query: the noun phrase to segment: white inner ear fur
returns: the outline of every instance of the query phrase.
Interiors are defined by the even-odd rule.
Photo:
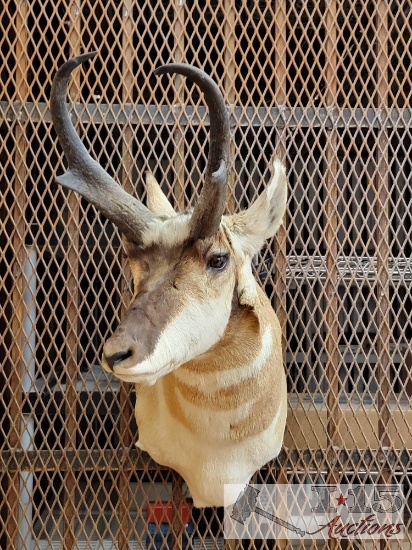
[[[146,183],[147,201],[147,205],[150,211],[156,214],[160,214],[172,216],[176,214],[176,213],[166,196],[163,192],[160,186],[152,173],[148,171],[146,174]]]
[[[251,263],[254,254],[260,250],[265,240],[273,236],[279,228],[286,208],[287,192],[287,182],[285,168],[279,159],[275,159],[273,165],[273,174],[270,182],[264,191],[248,209],[240,213],[224,217],[224,221],[235,255],[238,260],[236,267],[238,282],[238,295],[240,304],[255,307],[258,301],[257,284],[253,275]]]
[[[252,258],[254,254],[260,250],[265,240],[273,236],[279,228],[286,208],[287,194],[287,181],[285,168],[279,159],[275,159],[273,163],[273,175],[268,185],[264,191],[248,209],[242,212],[227,217],[227,224],[232,233],[236,234],[241,241],[241,245],[246,254]]]

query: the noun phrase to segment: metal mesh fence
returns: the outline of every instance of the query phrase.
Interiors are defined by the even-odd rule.
[[[82,199],[61,189],[53,180],[64,168],[48,108],[51,80],[58,66],[72,54],[98,49],[97,60],[76,72],[70,87],[71,106],[79,133],[89,151],[129,191],[144,199],[143,171],[152,168],[175,207],[184,208],[195,202],[205,166],[208,118],[200,96],[183,78],[153,79],[153,69],[170,59],[202,66],[218,83],[229,106],[232,138],[229,210],[244,208],[252,202],[269,176],[269,161],[275,149],[288,166],[290,200],[285,228],[263,249],[254,268],[281,319],[290,397],[287,430],[282,454],[254,477],[256,482],[295,482],[322,478],[347,483],[382,481],[404,483],[406,539],[387,548],[411,548],[412,349],[411,176],[411,4],[406,0],[239,1],[235,0],[184,1],[17,0],[0,2],[0,134],[0,273],[1,277],[0,404],[0,547],[6,549],[125,549],[146,547],[148,500],[172,501],[172,542],[177,549],[185,545],[180,509],[187,494],[179,476],[155,463],[133,446],[137,431],[133,418],[133,388],[108,377],[99,366],[102,343],[113,332],[129,299],[130,283],[117,230]],[[193,510],[194,528],[188,547],[219,548],[223,545],[221,509]],[[334,541],[335,548],[363,548],[362,543]],[[251,542],[250,548],[268,547],[269,542]],[[324,548],[318,540],[310,548]]]

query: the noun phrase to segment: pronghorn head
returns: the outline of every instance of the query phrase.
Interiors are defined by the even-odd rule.
[[[156,74],[179,73],[196,83],[203,93],[210,112],[210,147],[203,188],[193,211],[180,213],[174,210],[151,173],[146,175],[147,207],[123,190],[88,153],[72,125],[66,106],[67,85],[71,72],[79,65],[95,55],[89,53],[71,59],[59,69],[53,83],[50,103],[54,126],[70,169],[57,179],[58,183],[80,194],[93,204],[121,230],[133,277],[135,296],[117,330],[104,344],[102,361],[103,367],[125,381],[152,385],[161,377],[212,348],[224,334],[233,310],[240,307],[253,308],[258,295],[251,269],[251,259],[266,239],[274,235],[281,223],[286,204],[286,183],[285,170],[279,161],[274,162],[271,183],[248,210],[229,216],[223,216],[229,161],[229,125],[227,112],[222,95],[214,81],[201,70],[186,64],[168,64],[157,69]]]

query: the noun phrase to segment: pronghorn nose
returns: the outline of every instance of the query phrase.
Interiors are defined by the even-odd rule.
[[[113,366],[120,364],[127,359],[133,355],[133,350],[131,349],[126,350],[128,351],[123,351],[117,352],[111,355],[106,355],[104,352],[104,357],[109,367],[113,370]]]

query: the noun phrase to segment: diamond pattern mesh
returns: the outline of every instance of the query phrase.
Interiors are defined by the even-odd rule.
[[[405,487],[407,533],[402,548],[411,547],[412,352],[411,173],[411,37],[410,4],[407,0],[234,1],[149,1],[13,0],[0,3],[0,134],[0,275],[1,279],[0,400],[0,547],[6,549],[113,549],[144,548],[154,540],[147,533],[146,511],[149,500],[173,502],[172,545],[182,549],[181,505],[188,495],[179,476],[156,464],[133,446],[138,434],[133,417],[134,389],[107,376],[98,365],[103,341],[113,332],[132,292],[117,230],[82,199],[61,189],[53,180],[63,169],[63,159],[51,123],[48,102],[52,78],[58,66],[72,54],[98,49],[96,61],[76,71],[70,86],[70,101],[77,127],[88,150],[129,191],[144,199],[143,172],[151,167],[174,205],[182,209],[195,203],[206,160],[207,114],[197,91],[181,78],[153,79],[154,67],[171,60],[196,64],[209,72],[223,90],[231,116],[232,154],[229,211],[250,205],[269,177],[269,160],[275,150],[288,165],[290,196],[286,227],[258,256],[255,271],[279,315],[283,331],[290,406],[284,447],[279,458],[254,476],[258,482],[314,480],[317,474],[338,482],[400,481]],[[190,548],[221,548],[223,544],[221,509],[193,510],[194,530],[187,541]],[[361,548],[357,542],[346,541],[341,548]],[[310,548],[324,548],[320,540]],[[256,549],[254,541],[242,545]]]

